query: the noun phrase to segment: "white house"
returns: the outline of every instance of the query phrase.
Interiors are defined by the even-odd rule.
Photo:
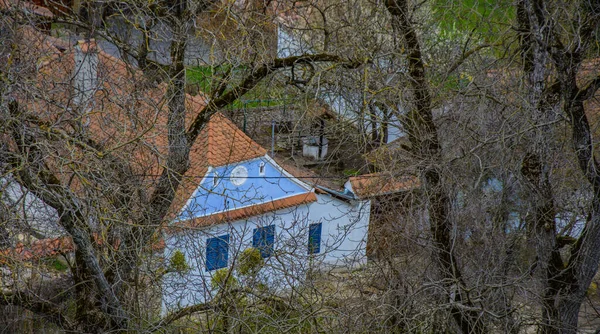
[[[201,162],[196,168],[204,172],[195,189],[170,227],[165,234],[165,256],[168,260],[178,251],[184,255],[189,271],[167,274],[163,286],[163,302],[166,310],[183,307],[210,300],[216,292],[211,286],[211,279],[218,269],[233,268],[241,252],[250,247],[258,248],[266,264],[259,274],[273,290],[284,290],[303,281],[308,270],[325,266],[354,266],[366,262],[365,251],[371,201],[358,200],[352,195],[314,187],[301,181],[286,171],[266,154],[266,150],[250,139],[223,115],[215,114],[203,131],[202,137],[205,148],[192,154],[192,165]]]

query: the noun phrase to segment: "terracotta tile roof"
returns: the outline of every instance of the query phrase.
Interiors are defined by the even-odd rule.
[[[20,101],[53,127],[69,130],[72,124],[79,124],[102,151],[129,163],[133,173],[142,176],[141,185],[150,191],[165,165],[168,148],[166,85],[149,82],[140,71],[102,51],[100,47],[85,43],[77,43],[83,51],[94,52],[98,58],[98,87],[87,103],[80,105],[74,103],[73,74],[75,70],[75,46],[71,44],[66,45],[59,40],[42,35],[28,26],[22,29],[22,37],[29,42],[20,46],[22,51],[37,67],[29,80],[44,84],[28,86],[30,90],[18,93]],[[199,176],[205,175],[209,162],[216,159],[206,159],[207,151],[217,157],[220,153],[226,154],[227,135],[233,140],[243,137],[230,130],[220,136],[214,135],[220,126],[230,127],[228,121],[222,117],[211,118],[210,137],[220,138],[219,146],[215,151],[204,146],[210,143],[199,138],[191,148],[191,167],[184,177],[197,184]],[[101,166],[86,165],[73,167],[69,161],[89,161],[87,157],[94,158],[92,153],[56,146],[56,151],[69,158],[47,162],[52,168],[64,172],[67,177],[74,168],[93,169]],[[186,123],[189,124],[194,117],[203,110],[206,104],[202,96],[186,95]],[[237,159],[244,154],[252,155],[256,150],[249,145],[230,144]],[[188,192],[189,182],[184,181],[185,186],[178,190],[177,198]],[[180,209],[181,201],[174,201],[171,211],[176,212]],[[82,185],[76,178],[70,185],[75,190]],[[201,135],[207,137],[206,128]],[[59,43],[59,48],[53,46]]]
[[[19,243],[14,247],[6,249],[0,250],[0,264],[4,264],[13,261],[28,261],[41,259],[55,256],[63,253],[67,253],[74,250],[71,238],[64,237],[60,238],[45,239],[34,241],[31,245],[27,246],[23,243]]]
[[[349,180],[353,192],[360,198],[365,198],[400,192],[407,191],[420,187],[420,182],[418,178],[413,176],[407,176],[398,178],[386,173],[373,173],[352,177]]]
[[[33,241],[30,245],[19,243],[13,247],[0,250],[0,264],[5,264],[14,261],[32,261],[55,257],[61,254],[67,254],[72,252],[76,249],[70,237],[60,237],[58,238],[50,238]],[[164,238],[160,237],[152,243],[151,248],[154,251],[159,251],[165,248]],[[94,233],[93,238],[96,245],[101,247],[107,244],[105,239]],[[120,241],[116,240],[111,248],[116,249],[119,247]]]
[[[27,12],[32,13],[38,16],[44,17],[50,19],[54,18],[54,14],[48,9],[44,7],[40,6],[28,1],[14,0],[0,0],[0,10],[21,10]]]
[[[199,228],[244,219],[279,210],[314,202],[317,200],[315,193],[309,192],[310,193],[301,194],[288,197],[261,204],[214,214],[207,216],[184,221],[178,222],[167,230],[167,233],[175,233],[187,228]]]
[[[251,139],[232,122],[222,114],[218,113],[211,117],[211,119],[203,131],[199,139],[200,145],[205,151],[204,156],[209,165],[216,167],[247,160],[266,155],[266,150]]]

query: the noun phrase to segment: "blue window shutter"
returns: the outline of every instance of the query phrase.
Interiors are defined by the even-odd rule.
[[[219,252],[219,257],[217,262],[220,268],[226,267],[228,264],[228,253],[229,235],[225,235],[218,238],[222,239],[221,240]]]
[[[275,229],[275,225],[269,225],[271,226],[261,227],[254,229],[253,238],[253,247],[257,248],[260,252],[262,257],[266,258],[272,255],[274,245]]]
[[[320,253],[321,235],[322,230],[322,226],[321,222],[316,224],[310,224],[309,227],[308,250],[308,254],[316,254]]]
[[[226,267],[228,262],[228,253],[229,235],[223,235],[221,236],[207,239],[206,262],[206,270],[209,271]]]
[[[215,237],[207,240],[206,261],[206,269],[207,271],[214,270],[216,267],[217,253],[217,246]]]

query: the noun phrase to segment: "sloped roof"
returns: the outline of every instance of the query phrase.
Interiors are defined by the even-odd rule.
[[[23,243],[19,243],[14,247],[0,250],[0,264],[6,264],[12,261],[28,261],[41,259],[55,256],[73,251],[74,247],[71,239],[66,237],[47,239],[34,241],[31,245],[27,246]]]
[[[0,264],[7,264],[13,261],[33,261],[55,257],[62,254],[67,254],[73,252],[76,248],[70,236],[61,237],[36,240],[27,245],[23,243],[19,243],[14,246],[0,250]],[[113,244],[109,245],[106,240],[102,238],[99,234],[94,233],[92,237],[97,246],[107,246],[117,250],[121,241],[115,240]],[[166,246],[162,237],[150,243],[152,251],[160,251]]]
[[[211,117],[210,122],[206,125],[199,138],[199,145],[204,151],[204,155],[209,165],[216,167],[239,162],[263,156],[267,153],[265,149],[252,140],[231,121],[222,114],[218,113]]]
[[[23,83],[29,90],[16,92],[14,97],[52,127],[69,131],[74,124],[80,126],[103,152],[129,163],[133,173],[142,176],[140,185],[151,190],[164,167],[168,150],[168,134],[167,85],[150,82],[141,71],[106,53],[98,46],[81,45],[83,50],[97,53],[98,61],[97,79],[98,87],[87,103],[79,105],[74,102],[73,74],[78,69],[75,60],[76,47],[58,39],[43,35],[32,27],[26,26],[19,30],[22,42],[19,46],[20,58],[32,65]],[[179,190],[170,212],[177,212],[183,203],[178,199],[189,191],[188,179],[198,183],[197,177],[204,175],[212,158],[207,160],[207,152],[214,152],[217,156],[227,145],[224,135],[214,135],[219,127],[231,128],[229,122],[222,116],[216,116],[217,122],[212,119],[191,148],[191,167],[184,176],[184,184]],[[50,167],[69,177],[69,170],[80,168],[90,173],[95,167],[103,174],[102,166],[103,160],[94,157],[92,151],[79,151],[60,145],[53,149],[70,158],[47,161]],[[205,108],[206,102],[203,96],[185,95],[187,125]],[[256,152],[248,144],[238,148],[237,144],[229,142],[230,146],[238,159],[244,149],[249,155]],[[222,138],[217,142],[220,146],[215,151],[204,147],[211,143],[202,140],[202,136],[208,137]],[[242,136],[230,130],[225,133],[235,140]],[[83,188],[75,178],[70,184],[73,189]],[[89,165],[89,159],[97,159],[98,165]],[[77,165],[81,160],[82,166]]]
[[[21,11],[50,19],[54,17],[53,13],[48,9],[44,7],[40,6],[28,1],[16,0],[0,0],[0,11],[19,10]]]
[[[358,198],[365,198],[390,194],[412,190],[420,186],[420,181],[417,177],[411,176],[395,177],[387,173],[372,173],[351,177],[349,181],[353,191]]]
[[[409,151],[410,143],[407,137],[402,136],[367,153],[364,156],[367,162],[375,166],[380,170],[391,171],[396,174],[411,173],[415,172],[415,166],[417,166],[417,161],[414,159]]]

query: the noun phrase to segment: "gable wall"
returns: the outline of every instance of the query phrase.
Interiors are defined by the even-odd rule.
[[[292,178],[284,174],[280,168],[275,165],[268,159],[262,157],[256,159],[210,169],[204,177],[201,183],[179,215],[178,220],[185,220],[209,215],[227,210],[231,210],[272,201],[309,192],[309,189],[303,187]],[[242,166],[247,170],[248,178],[240,185],[235,184],[236,180],[230,178],[232,171],[238,166]],[[259,173],[260,163],[265,165],[264,176]],[[215,178],[219,179],[217,185],[213,183]]]

